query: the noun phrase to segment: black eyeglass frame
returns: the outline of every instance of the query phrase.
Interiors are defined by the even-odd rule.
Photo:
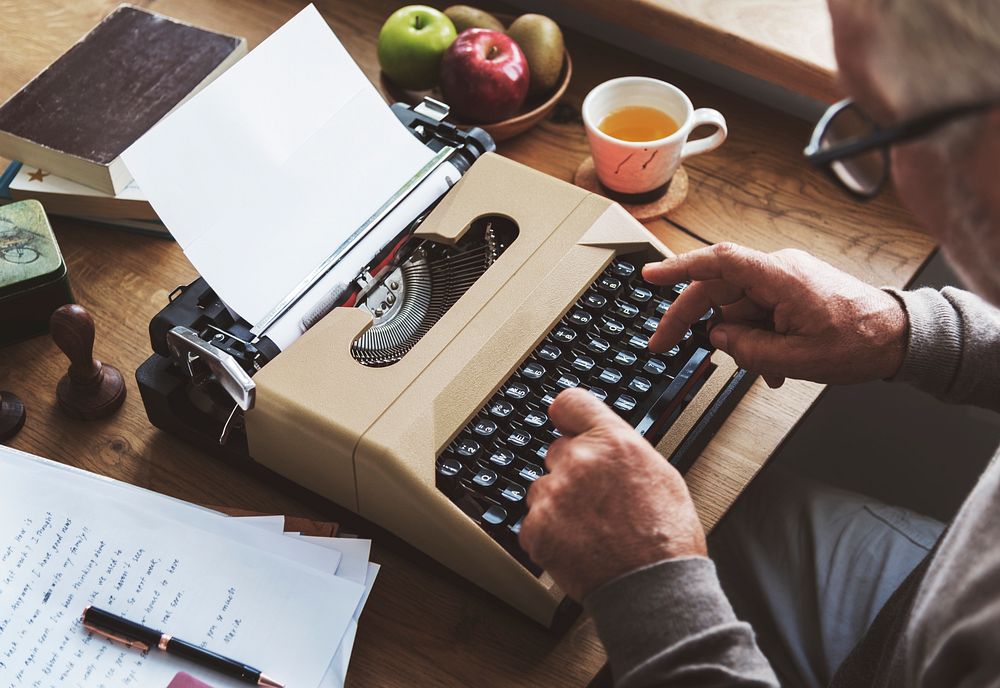
[[[983,112],[1000,105],[1000,99],[996,99],[955,106],[928,113],[889,127],[882,128],[856,105],[852,98],[847,98],[829,107],[814,128],[810,141],[804,151],[806,159],[815,166],[823,166],[843,188],[852,194],[867,200],[877,196],[887,180],[889,172],[889,148],[893,145],[921,137],[956,119]],[[881,148],[884,161],[884,172],[878,184],[869,192],[862,192],[850,187],[830,167],[831,163],[875,150]],[[855,107],[859,115],[871,123],[873,131],[870,135],[850,140],[821,150],[821,143],[832,121],[843,111]]]

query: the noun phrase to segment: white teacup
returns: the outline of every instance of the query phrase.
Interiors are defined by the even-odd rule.
[[[623,77],[607,81],[594,88],[583,101],[582,115],[598,178],[607,189],[620,194],[654,196],[665,188],[682,161],[692,156],[712,151],[724,143],[728,132],[725,119],[718,111],[708,108],[695,109],[686,94],[675,86],[660,80],[644,77]],[[658,109],[670,116],[679,127],[675,133],[663,138],[646,142],[633,142],[617,139],[600,130],[599,126],[610,113],[629,106],[644,106]],[[713,125],[717,130],[708,137],[687,141],[693,128],[703,125]]]

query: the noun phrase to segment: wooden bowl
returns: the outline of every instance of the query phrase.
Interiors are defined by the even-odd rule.
[[[449,117],[449,121],[463,128],[478,126],[487,131],[497,142],[509,139],[529,129],[547,116],[565,93],[572,76],[572,60],[566,50],[559,83],[553,91],[546,95],[533,97],[529,96],[519,113],[509,118],[491,123],[464,122],[454,117]],[[383,92],[387,97],[413,105],[420,102],[425,95],[445,102],[438,88],[427,91],[410,91],[403,89],[395,84],[380,72],[380,85]]]

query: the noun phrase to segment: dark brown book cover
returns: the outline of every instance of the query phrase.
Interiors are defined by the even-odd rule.
[[[122,4],[62,56],[0,106],[0,153],[95,187],[102,168],[109,171],[103,176],[114,178],[119,155],[178,104],[187,98],[245,53],[245,39],[201,29],[137,7]],[[72,159],[67,162],[52,164],[53,158]],[[130,180],[122,166],[125,177],[121,187]]]

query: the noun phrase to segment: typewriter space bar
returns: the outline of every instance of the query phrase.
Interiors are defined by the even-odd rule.
[[[710,357],[710,352],[702,348],[697,348],[674,379],[657,399],[653,403],[641,421],[635,426],[637,431],[644,436],[662,419],[682,401],[687,389],[696,382],[709,367]]]

